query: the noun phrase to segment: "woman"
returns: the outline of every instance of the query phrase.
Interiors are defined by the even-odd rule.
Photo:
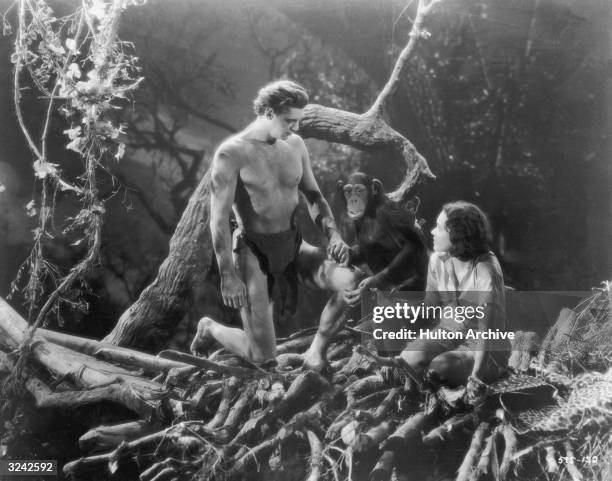
[[[455,312],[467,312],[465,308],[471,306],[474,315],[469,320],[467,316],[443,317],[435,330],[445,331],[435,339],[418,339],[409,343],[399,358],[434,383],[453,386],[468,385],[468,393],[475,394],[486,389],[486,385],[499,377],[506,364],[509,353],[509,342],[481,339],[464,339],[469,330],[475,333],[498,329],[505,332],[505,302],[503,274],[496,256],[489,250],[491,241],[489,221],[481,209],[474,204],[460,201],[444,205],[432,230],[434,251],[429,262],[425,304],[429,306],[452,306]],[[444,334],[461,331],[463,338]]]

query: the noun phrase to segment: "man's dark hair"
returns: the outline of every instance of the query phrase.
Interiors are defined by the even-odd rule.
[[[446,226],[452,247],[449,251],[451,255],[463,261],[471,260],[489,251],[491,240],[491,230],[489,221],[486,215],[479,207],[474,204],[463,201],[448,203],[443,206],[443,211],[447,214]]]
[[[301,109],[305,107],[309,101],[308,94],[302,86],[290,80],[279,80],[268,84],[261,88],[253,104],[253,108],[256,115],[264,115],[267,109],[271,109],[276,114],[285,112],[290,108],[296,108]]]

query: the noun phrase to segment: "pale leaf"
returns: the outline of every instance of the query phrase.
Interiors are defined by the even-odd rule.
[[[53,175],[51,176],[57,175],[57,169],[58,165],[51,163],[45,161],[41,159],[39,159],[34,162],[33,166],[36,178],[44,179],[48,175]]]

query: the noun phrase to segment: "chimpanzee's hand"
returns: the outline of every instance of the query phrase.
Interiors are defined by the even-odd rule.
[[[247,301],[247,295],[245,283],[241,280],[235,272],[230,273],[224,273],[221,277],[221,292],[224,304],[229,307],[238,309],[244,306]]]
[[[340,263],[345,264],[348,262],[350,249],[348,245],[343,241],[339,233],[334,232],[330,237],[327,251],[330,257]]]
[[[379,282],[379,278],[378,280],[377,276],[373,275],[374,276],[367,277],[360,282],[358,286],[358,289],[364,290],[368,289],[370,290],[378,288]]]

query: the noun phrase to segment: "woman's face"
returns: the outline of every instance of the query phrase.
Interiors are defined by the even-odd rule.
[[[433,247],[434,251],[439,252],[448,252],[451,248],[451,244],[449,232],[447,231],[446,226],[447,217],[446,213],[442,211],[437,218],[435,228],[431,231],[433,238]]]

